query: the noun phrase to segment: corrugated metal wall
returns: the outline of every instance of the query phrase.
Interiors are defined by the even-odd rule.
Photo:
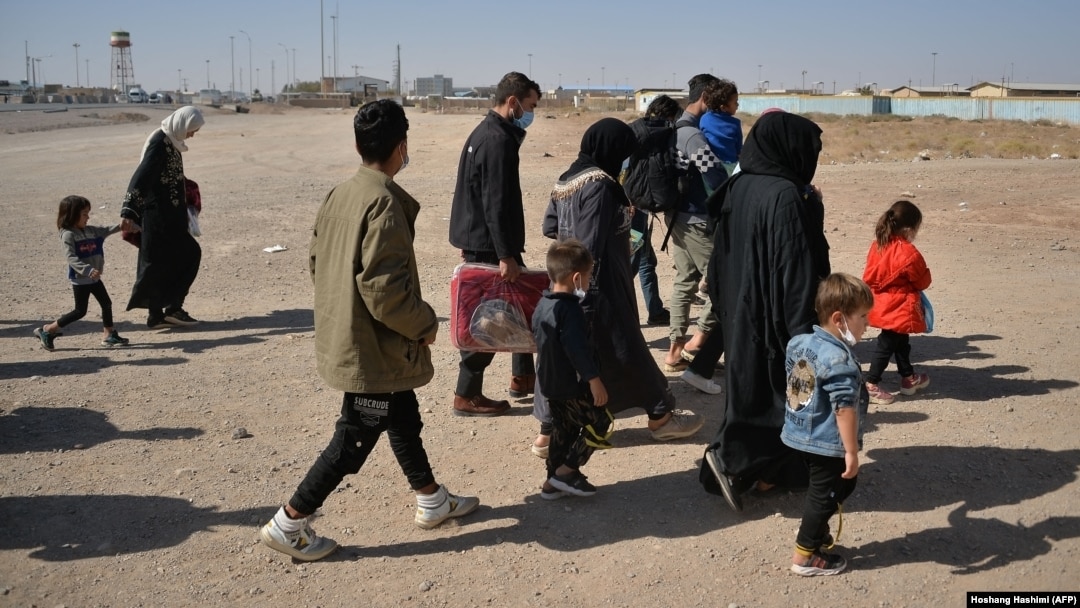
[[[766,109],[774,107],[801,114],[817,112],[826,114],[847,115],[895,114],[903,116],[922,117],[940,115],[967,120],[1017,120],[1029,122],[1044,120],[1080,125],[1080,98],[971,98],[963,97],[931,98],[812,96],[773,95],[741,95],[739,100],[741,113],[759,114]]]

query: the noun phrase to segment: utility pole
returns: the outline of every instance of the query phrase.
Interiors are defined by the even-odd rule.
[[[296,49],[292,47],[292,75],[294,82],[294,87],[293,85],[294,91],[298,81],[296,71]]]
[[[320,0],[320,61],[321,65],[320,72],[320,83],[319,90],[322,91],[322,82],[325,77],[325,49],[324,32],[325,28],[324,5],[323,0]],[[295,69],[294,71],[294,78],[295,76]]]
[[[275,64],[274,60],[271,60],[271,94],[277,95],[276,88],[276,84],[275,75],[276,71]]]
[[[183,69],[179,68],[177,69],[178,75],[178,97],[180,93],[182,93],[183,89],[182,80],[183,82],[182,74],[182,70]]]
[[[75,50],[75,57],[76,79],[76,87],[80,87],[79,76],[79,61],[78,50],[81,45],[78,43],[72,43]]]
[[[234,36],[230,34],[230,46],[231,68],[230,93],[230,98],[235,101],[235,95],[236,89],[235,84],[235,79],[236,73],[235,73],[234,50]]]
[[[206,58],[207,74],[207,89],[211,89],[210,80],[210,60]]]
[[[91,88],[90,77],[90,73],[89,64],[90,60],[91,59],[88,58],[84,59],[86,66],[86,76],[87,88]]]
[[[533,55],[532,53],[528,53],[529,63],[529,77],[531,80],[532,76],[532,59]]]
[[[286,71],[286,78],[284,90],[288,90],[289,76],[288,78],[289,70],[289,49],[284,44],[279,42],[279,46],[281,46],[285,49],[286,57],[286,61],[284,67]]]
[[[332,23],[332,41],[333,59],[331,64],[332,72],[332,81],[333,83],[332,92],[337,92],[337,18],[337,14],[330,16]]]
[[[247,37],[249,45],[249,92],[249,97],[253,93],[251,84],[252,64],[252,41],[250,36],[247,32],[243,30],[238,31],[243,34]]]
[[[932,52],[933,63],[932,72],[932,87],[936,85],[936,58],[937,52]]]

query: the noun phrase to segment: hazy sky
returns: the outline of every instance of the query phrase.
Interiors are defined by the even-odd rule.
[[[259,87],[270,90],[272,60],[276,87],[282,87],[287,46],[290,66],[294,47],[297,78],[316,81],[321,72],[320,55],[333,56],[333,15],[338,14],[338,75],[360,74],[391,80],[396,46],[400,43],[403,81],[440,73],[453,78],[455,86],[492,85],[506,71],[530,72],[543,88],[586,86],[658,87],[684,84],[692,74],[707,71],[735,80],[741,90],[752,91],[762,79],[773,88],[799,88],[820,81],[828,93],[875,81],[881,87],[959,83],[963,88],[984,80],[996,81],[1080,83],[1080,0],[903,0],[894,2],[833,0],[811,2],[790,0],[679,3],[595,0],[523,2],[492,2],[484,0],[324,2],[325,51],[320,53],[319,0],[191,0],[167,3],[156,0],[55,0],[37,4],[22,0],[0,0],[0,79],[26,79],[26,44],[47,83],[76,84],[76,42],[80,80],[93,86],[109,84],[110,31],[125,30],[131,34],[135,80],[149,90],[176,89],[182,76],[192,90],[206,87],[208,58],[211,84],[224,91],[230,84],[230,35],[234,37],[237,88],[249,89],[248,32]]]

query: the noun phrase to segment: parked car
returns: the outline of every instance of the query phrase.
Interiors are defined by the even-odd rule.
[[[196,102],[199,105],[221,106],[223,97],[221,91],[216,89],[201,89],[199,92]]]
[[[164,99],[163,93],[156,92],[149,94],[149,104],[158,104],[163,103]]]
[[[149,102],[149,96],[146,91],[138,87],[132,87],[128,93],[128,101],[131,103],[145,103]]]

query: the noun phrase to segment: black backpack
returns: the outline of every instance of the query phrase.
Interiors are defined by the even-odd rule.
[[[677,167],[675,159],[675,151],[677,142],[675,126],[669,121],[653,118],[642,118],[630,124],[638,141],[638,149],[630,158],[622,182],[625,191],[631,203],[638,209],[653,213],[663,213],[676,209],[680,201],[679,180],[682,173]]]

